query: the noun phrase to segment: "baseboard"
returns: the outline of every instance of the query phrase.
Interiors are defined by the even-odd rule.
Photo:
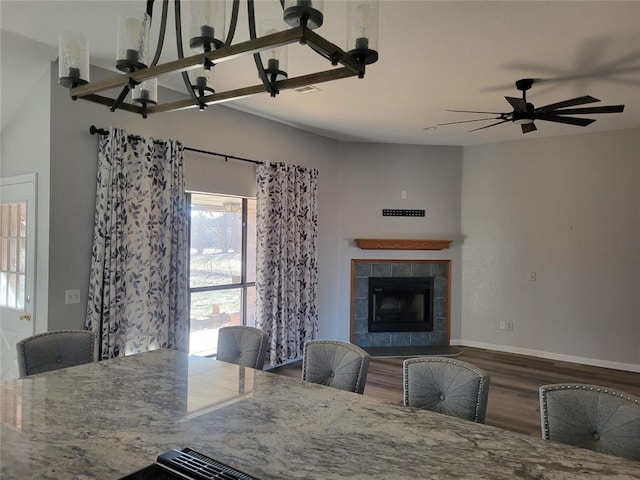
[[[518,347],[466,340],[462,339],[453,339],[449,341],[451,346],[465,346],[484,349],[531,356],[567,362],[619,370],[631,372],[640,373],[640,365],[637,365],[591,358],[569,355]]]

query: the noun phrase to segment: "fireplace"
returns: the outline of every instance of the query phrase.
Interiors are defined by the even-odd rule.
[[[351,275],[352,283],[350,341],[361,347],[412,346],[436,346],[449,345],[450,270],[451,260],[392,260],[370,259],[351,259]],[[392,291],[398,286],[393,284],[397,281],[401,282],[428,279],[429,286],[421,286],[423,293],[430,287],[430,292],[421,298],[414,290],[409,295],[399,294],[392,295],[388,306],[395,305],[384,312],[381,319],[388,325],[373,326],[374,330],[369,329],[369,315],[371,300],[369,288],[371,278],[391,281],[383,286]],[[428,311],[427,320],[417,320],[420,309],[425,315]],[[414,312],[406,315],[397,310]],[[389,326],[390,322],[401,324]],[[386,301],[381,298],[378,303]]]
[[[434,281],[433,277],[369,277],[368,332],[392,332],[433,331],[433,289]]]

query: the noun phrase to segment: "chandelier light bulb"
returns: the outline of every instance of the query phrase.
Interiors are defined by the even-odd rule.
[[[356,49],[361,48],[369,48],[369,43],[368,36],[371,29],[372,15],[373,17],[372,6],[369,4],[361,4],[355,9],[356,25],[358,32],[355,44]]]
[[[358,1],[354,0],[347,3],[347,21],[348,25],[347,40],[347,45],[352,49],[348,52],[360,61],[366,64],[374,63],[378,60],[377,43],[378,31],[379,1],[375,0]]]
[[[191,70],[189,72],[190,80],[196,94],[200,97],[210,95],[215,93],[214,86],[214,72],[213,68],[206,68],[202,66]]]
[[[284,0],[283,20],[291,27],[296,27],[304,25],[311,29],[319,28],[323,23],[324,18],[323,13],[324,0]]]
[[[70,88],[88,83],[89,81],[89,43],[87,39],[81,35],[76,33],[67,32],[59,34],[58,76],[60,85]]]
[[[212,0],[208,1],[194,1],[190,2],[191,8],[191,34],[189,43],[190,48],[200,52],[212,50],[224,46],[225,39],[226,7],[226,2],[223,0]]]
[[[116,67],[120,70],[126,72],[133,72],[147,67],[148,40],[150,24],[150,17],[145,13],[141,15],[138,13],[122,12],[119,17],[118,28],[117,44]]]
[[[156,105],[158,100],[157,91],[157,79],[155,78],[143,82],[138,85],[131,91],[132,101],[145,108],[152,105]]]
[[[286,45],[281,47],[273,47],[266,50],[261,53],[263,61],[266,59],[265,72],[272,83],[288,78],[287,70],[288,66],[288,50]],[[261,22],[259,31],[260,37],[274,34],[284,30],[287,26],[280,20],[270,19]]]
[[[265,51],[267,59],[274,59],[277,61],[278,52],[276,47],[273,47]],[[264,33],[260,36],[265,36],[274,34],[278,32],[275,28],[271,28],[263,32]]]

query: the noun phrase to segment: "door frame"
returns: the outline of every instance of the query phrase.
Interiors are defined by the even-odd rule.
[[[0,188],[4,188],[10,186],[17,186],[28,191],[26,200],[27,204],[27,242],[26,249],[27,251],[25,269],[26,274],[25,293],[29,300],[25,301],[24,312],[28,312],[31,316],[31,324],[30,335],[34,335],[37,330],[36,300],[37,242],[37,212],[38,208],[37,174],[35,173],[26,174],[6,177],[0,177]],[[16,315],[20,312],[15,309],[6,309],[9,310],[16,310]]]

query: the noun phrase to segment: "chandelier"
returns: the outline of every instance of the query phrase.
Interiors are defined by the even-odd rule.
[[[153,13],[154,0],[147,0],[146,12],[122,12],[118,18],[116,66],[122,73],[107,79],[93,82],[89,82],[89,54],[88,41],[81,35],[74,33],[61,33],[59,45],[59,84],[68,88],[73,99],[79,98],[107,106],[111,111],[120,110],[136,113],[146,118],[149,114],[192,108],[203,110],[209,105],[267,92],[274,98],[280,91],[356,76],[363,79],[366,65],[377,62],[378,0],[347,0],[347,52],[313,31],[324,23],[323,0],[279,0],[283,16],[278,19],[264,19],[257,33],[253,0],[247,0],[249,40],[232,45],[237,23],[240,0],[233,0],[228,30],[225,38],[226,0],[190,1],[191,10],[189,46],[194,55],[184,57],[180,0],[174,0],[176,42],[178,59],[158,65],[163,46],[167,22],[168,0],[163,0],[158,39],[154,57],[149,60],[149,35]],[[219,92],[215,91],[213,81],[214,65],[249,54],[253,55],[260,83],[256,85]],[[310,47],[312,51],[325,58],[332,66],[327,70],[288,78],[287,45],[297,42]],[[157,81],[159,77],[174,72],[181,73],[189,98],[162,104],[158,102]],[[121,89],[120,94],[111,98],[100,93],[114,89]]]

